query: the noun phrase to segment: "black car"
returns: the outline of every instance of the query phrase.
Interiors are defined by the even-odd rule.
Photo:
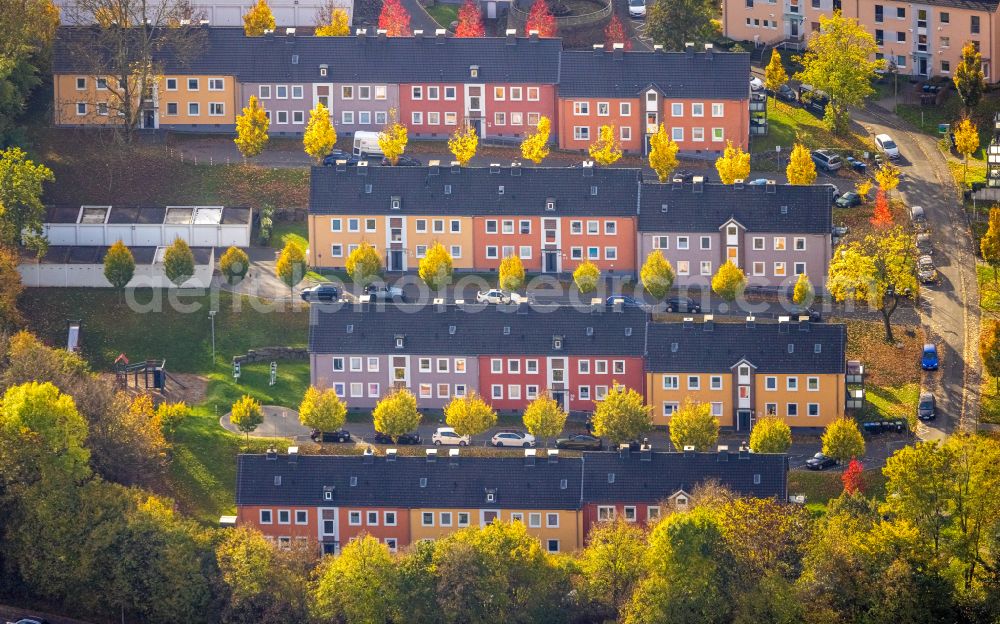
[[[934,395],[930,393],[922,393],[919,399],[917,415],[919,420],[924,421],[934,420],[936,417],[936,404]]]
[[[827,468],[832,467],[837,465],[837,460],[827,456],[820,452],[816,454],[805,462],[806,467],[811,470],[824,470]]]
[[[701,306],[692,299],[685,297],[673,297],[666,300],[666,312],[696,313],[695,314],[701,313]]]
[[[338,160],[346,161],[346,164],[353,165],[357,164],[360,160],[360,158],[351,153],[337,149],[333,149],[331,153],[324,157],[322,164],[325,166],[334,166]]]
[[[30,616],[18,620],[9,624],[49,624],[49,621],[43,618],[36,616]]]
[[[857,192],[849,191],[836,199],[834,203],[837,208],[849,208],[862,204],[862,197]]]
[[[404,156],[400,156],[397,160],[396,166],[401,167],[406,167],[421,166],[422,162],[415,158]],[[387,157],[383,157],[381,164],[383,166],[392,166],[390,161]]]
[[[674,171],[671,175],[671,179],[674,180],[680,179],[685,183],[692,183],[695,176],[701,176],[704,182],[710,182],[711,180],[710,176],[705,173],[698,173],[683,169],[679,169]]]
[[[308,302],[319,301],[336,301],[340,295],[340,290],[332,284],[321,284],[301,290],[300,296],[303,300]]]
[[[584,450],[602,450],[603,446],[603,441],[597,437],[585,434],[571,435],[565,438],[560,438],[556,440],[556,448],[561,449]]]
[[[400,435],[394,443],[390,435],[375,431],[373,441],[378,444],[420,445],[422,440],[418,433],[408,433]]]
[[[314,442],[321,443],[332,442],[341,443],[352,442],[351,434],[347,431],[343,429],[330,432],[321,432],[314,429],[310,437]]]
[[[820,312],[810,307],[808,307],[792,304],[789,309],[790,315],[793,319],[797,319],[802,316],[808,316],[811,322],[822,322],[822,316]]]
[[[782,84],[774,95],[779,99],[791,103],[795,103],[798,101],[798,97],[794,89],[793,89],[787,84]]]

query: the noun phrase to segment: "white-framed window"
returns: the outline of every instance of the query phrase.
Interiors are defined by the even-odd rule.
[[[538,101],[540,98],[540,91],[539,87],[527,87],[527,97],[528,101]]]
[[[590,139],[590,128],[587,126],[574,126],[574,139],[580,141],[586,141]]]
[[[617,247],[605,247],[604,250],[605,256],[605,260],[617,260]]]
[[[84,102],[76,102],[76,114],[81,116],[86,115],[87,111],[87,104]]]
[[[304,90],[302,85],[291,85],[291,95],[292,99],[304,99]]]
[[[466,384],[456,384],[454,388],[454,397],[466,397]]]
[[[789,417],[798,417],[798,403],[786,403],[786,415]]]
[[[364,397],[364,384],[360,382],[351,382],[350,387],[350,397]]]
[[[259,99],[271,99],[271,85],[265,85],[261,84],[258,88]]]
[[[76,77],[76,90],[81,91],[86,89],[86,84],[87,80],[86,77]],[[167,90],[176,90],[176,79],[167,79]],[[169,88],[170,80],[173,80],[173,89]]]
[[[415,111],[411,113],[411,120],[414,125],[423,125],[423,113],[419,111]]]
[[[812,417],[816,417],[820,416],[820,407],[818,403],[807,403],[807,416]]]
[[[525,361],[526,374],[538,374],[538,360],[530,359]]]
[[[431,358],[418,358],[418,368],[419,372],[424,373],[430,373],[432,370],[432,362]]]
[[[662,407],[663,417],[669,417],[675,412],[679,409],[679,402],[663,402]]]
[[[578,386],[578,398],[585,401],[590,399],[590,386]]]
[[[528,113],[527,118],[527,122],[529,126],[537,126],[539,122],[540,117],[540,113]]]
[[[559,528],[559,514],[550,512],[546,514],[546,528]]]
[[[578,101],[573,104],[574,115],[578,116],[582,116],[589,115],[589,102],[585,101]]]
[[[366,511],[366,522],[367,526],[379,526],[379,511]]]
[[[676,246],[678,250],[689,250],[689,238],[686,236],[678,236],[676,239]]]
[[[422,522],[422,526],[434,526],[434,512],[422,512],[421,517]]]
[[[618,375],[625,374],[625,360],[614,360],[612,363],[612,368],[613,374]]]
[[[427,100],[440,100],[440,88],[437,86],[427,86]]]
[[[208,91],[224,91],[224,79],[220,78],[210,78],[208,81]]]
[[[615,517],[615,506],[598,506],[598,522],[609,522],[614,521]]]
[[[786,379],[786,391],[798,391],[798,378],[795,376],[788,376]]]
[[[357,510],[351,510],[348,514],[349,526],[361,526],[362,522],[362,515],[361,511]]]
[[[774,376],[766,376],[764,380],[765,380],[765,390],[769,391],[773,391],[777,390],[777,378]]]
[[[344,382],[335,382],[333,385],[335,392],[339,398],[344,398],[346,395],[346,387]]]
[[[594,387],[594,400],[600,401],[605,399],[607,394],[608,386],[598,385]]]
[[[610,116],[610,102],[597,102],[597,116]]]
[[[620,107],[620,116],[625,117],[629,117],[631,114],[631,102],[620,102],[619,109]]]
[[[724,117],[724,103],[712,103],[712,117]]]
[[[523,91],[522,87],[517,87],[511,86],[509,93],[509,99],[512,101],[518,101],[522,100],[522,95]]]
[[[691,113],[693,117],[704,117],[704,103],[691,103]]]
[[[689,375],[687,378],[687,390],[700,390],[700,376],[694,375]]]
[[[587,247],[587,256],[589,260],[596,260],[600,259],[600,248],[595,246]]]
[[[387,122],[387,111],[375,111],[375,125],[384,126]]]
[[[450,254],[453,259],[460,259],[462,256],[462,249],[460,245],[450,245]]]
[[[725,138],[724,128],[714,127],[712,129],[712,142],[724,142]]]
[[[524,512],[512,512],[510,515],[510,522],[520,522],[524,524]]]
[[[671,137],[673,141],[678,142],[684,141],[684,128],[680,127],[673,127],[671,130]]]
[[[449,101],[453,101],[457,99],[457,91],[455,86],[444,86],[444,100]]]
[[[571,247],[571,260],[583,260],[583,247]]]
[[[624,506],[623,511],[623,516],[626,522],[637,522],[637,510],[636,506]]]
[[[433,388],[432,384],[428,383],[422,383],[418,385],[418,390],[420,398],[432,398],[433,394]]]
[[[496,86],[494,89],[494,100],[499,101],[504,101],[506,92],[505,87],[500,86]]]
[[[807,391],[814,392],[820,390],[820,382],[818,377],[807,377]]]
[[[259,514],[260,520],[260,524],[272,524],[272,510],[262,509]]]
[[[496,112],[494,119],[494,125],[499,126],[506,126],[506,112]]]
[[[503,399],[503,385],[497,384],[493,384],[491,387],[491,398],[496,399]]]
[[[547,552],[552,553],[558,553],[560,550],[560,541],[557,539],[546,539],[546,548]]]
[[[513,400],[520,400],[521,396],[521,385],[512,384],[507,386],[508,395],[508,399]]]
[[[700,275],[705,276],[712,276],[712,261],[700,261]]]
[[[647,506],[647,523],[651,523],[655,522],[659,520],[661,516],[661,507],[653,505],[655,506]]]
[[[578,361],[578,374],[590,374],[590,361],[588,360],[582,359]]]
[[[288,111],[276,111],[276,124],[288,124]]]
[[[469,526],[470,522],[470,514],[467,512],[458,512],[457,517],[458,527],[464,527]]]
[[[510,112],[510,125],[515,126],[519,126],[523,125],[523,112]]]
[[[209,116],[223,116],[225,113],[225,104],[220,102],[213,102],[209,104]]]
[[[275,85],[275,99],[288,99],[288,85]]]
[[[723,402],[711,402],[710,404],[711,410],[711,414],[716,417],[720,419],[723,414]]]
[[[188,78],[187,83],[187,91],[199,91],[200,87],[200,78]],[[103,79],[98,79],[98,88],[100,88],[101,80]]]
[[[451,512],[440,512],[440,518],[439,522],[441,527],[448,527],[452,526],[452,517],[453,517]]]
[[[377,398],[381,396],[380,389],[380,384],[376,382],[368,382],[368,397],[373,398]]]
[[[520,374],[521,367],[520,366],[520,359],[509,359],[507,363],[508,373],[513,374]]]
[[[773,265],[774,277],[783,277],[787,274],[786,262],[774,262]]]
[[[691,137],[692,141],[697,142],[704,142],[704,127],[695,127],[691,129]]]
[[[198,102],[188,102],[188,116],[200,116],[200,107]]]
[[[303,525],[308,524],[308,510],[295,510],[295,525]]]
[[[440,125],[440,112],[428,112],[427,117],[427,121],[428,125]]]
[[[304,111],[292,111],[292,123],[298,125],[304,124]]]
[[[359,125],[371,125],[371,111],[358,111],[358,121]]]
[[[486,246],[486,259],[498,259],[498,246]]]
[[[351,372],[357,372],[362,371],[362,357],[356,356],[352,356],[349,360],[349,364]]]
[[[675,375],[664,375],[662,378],[662,386],[664,390],[679,390],[679,376]]]
[[[528,524],[529,528],[540,528],[542,521],[541,513],[536,512],[532,512],[528,514]]]
[[[671,117],[683,117],[684,113],[683,111],[684,109],[683,103],[671,103]]]

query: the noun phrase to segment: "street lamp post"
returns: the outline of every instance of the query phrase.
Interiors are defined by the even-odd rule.
[[[211,323],[212,354],[212,363],[214,368],[216,354],[215,341],[215,334],[214,321],[217,310],[210,310],[209,315]]]

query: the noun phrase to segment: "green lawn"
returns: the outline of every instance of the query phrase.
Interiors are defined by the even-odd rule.
[[[1000,282],[995,276],[993,268],[985,264],[977,264],[977,278],[980,295],[980,306],[984,312],[995,313],[1000,313]]]
[[[769,100],[768,117],[768,135],[761,137],[751,137],[751,148],[754,153],[773,153],[776,145],[780,145],[786,152],[796,141],[802,141],[809,149],[828,148],[852,149],[861,151],[872,148],[867,145],[865,137],[853,134],[843,137],[835,135],[827,130],[822,124],[822,120],[804,109],[781,102],[775,102],[773,98]]]
[[[167,372],[193,374],[208,380],[205,399],[193,407],[193,416],[177,431],[170,473],[170,492],[185,511],[205,522],[216,522],[220,514],[232,511],[235,480],[235,455],[246,442],[219,427],[219,419],[243,393],[249,393],[263,403],[296,407],[310,379],[308,362],[279,362],[277,385],[269,388],[269,367],[265,363],[243,367],[239,385],[231,376],[231,357],[259,346],[304,346],[307,340],[308,312],[304,307],[271,310],[256,301],[222,292],[213,306],[211,296],[186,290],[173,299],[191,310],[169,304],[173,295],[155,289],[136,292],[134,299],[145,304],[159,300],[161,305],[150,311],[132,311],[114,291],[99,289],[27,289],[22,298],[22,310],[31,330],[53,345],[63,344],[66,319],[81,319],[83,328],[83,354],[96,372],[111,372],[114,357],[125,352],[132,361],[166,358]],[[207,311],[210,305],[216,309],[216,361],[211,361],[211,326]],[[269,440],[251,440],[251,450],[265,449]],[[179,391],[174,380],[167,385]]]
[[[308,239],[307,224],[304,222],[281,222],[274,225],[270,242],[271,247],[277,249],[281,249],[289,242],[294,242],[304,250],[308,248]]]
[[[209,523],[217,521],[220,515],[235,512],[234,498],[236,471],[235,457],[238,452],[249,450],[260,452],[272,443],[282,450],[288,445],[288,440],[272,440],[251,438],[249,448],[244,437],[236,436],[222,429],[218,420],[229,411],[232,404],[244,394],[249,394],[265,405],[280,405],[296,409],[309,383],[309,362],[279,362],[276,386],[269,386],[269,363],[241,366],[241,376],[238,384],[234,381],[230,369],[210,372],[206,400],[194,408],[192,417],[183,423],[176,436],[174,458],[170,468],[172,493],[182,507],[200,520]]]
[[[457,16],[459,5],[451,4],[437,3],[431,6],[425,8],[431,16],[441,27],[446,29],[450,28],[452,22],[457,21]]]
[[[806,505],[813,511],[824,512],[829,501],[840,496],[843,490],[843,484],[840,471],[822,472],[817,472],[805,470],[793,470],[789,472],[788,483],[788,495],[806,495]],[[880,470],[876,469],[864,470],[865,493],[878,499],[884,499],[885,493],[885,479]]]
[[[867,407],[858,417],[862,420],[868,420],[906,417],[913,425],[919,393],[921,374],[919,366],[919,358],[923,337],[919,328],[902,326],[896,323],[893,328],[895,340],[902,344],[902,348],[884,342],[884,331],[881,322],[847,320],[848,332],[847,358],[861,360],[865,368],[865,386],[867,397]]]

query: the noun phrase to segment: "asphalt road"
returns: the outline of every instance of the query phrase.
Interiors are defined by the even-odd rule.
[[[873,134],[885,132],[891,135],[900,147],[902,159],[900,166],[903,175],[898,189],[908,206],[920,205],[925,210],[934,242],[934,259],[941,277],[939,284],[923,288],[918,309],[921,323],[930,342],[937,343],[941,362],[939,371],[923,373],[922,388],[935,394],[938,416],[935,422],[919,426],[918,436],[923,439],[941,439],[955,431],[974,431],[978,424],[980,363],[977,349],[979,328],[979,300],[971,233],[951,173],[934,137],[902,129],[902,125],[885,111],[873,107],[856,113],[855,118]]]

